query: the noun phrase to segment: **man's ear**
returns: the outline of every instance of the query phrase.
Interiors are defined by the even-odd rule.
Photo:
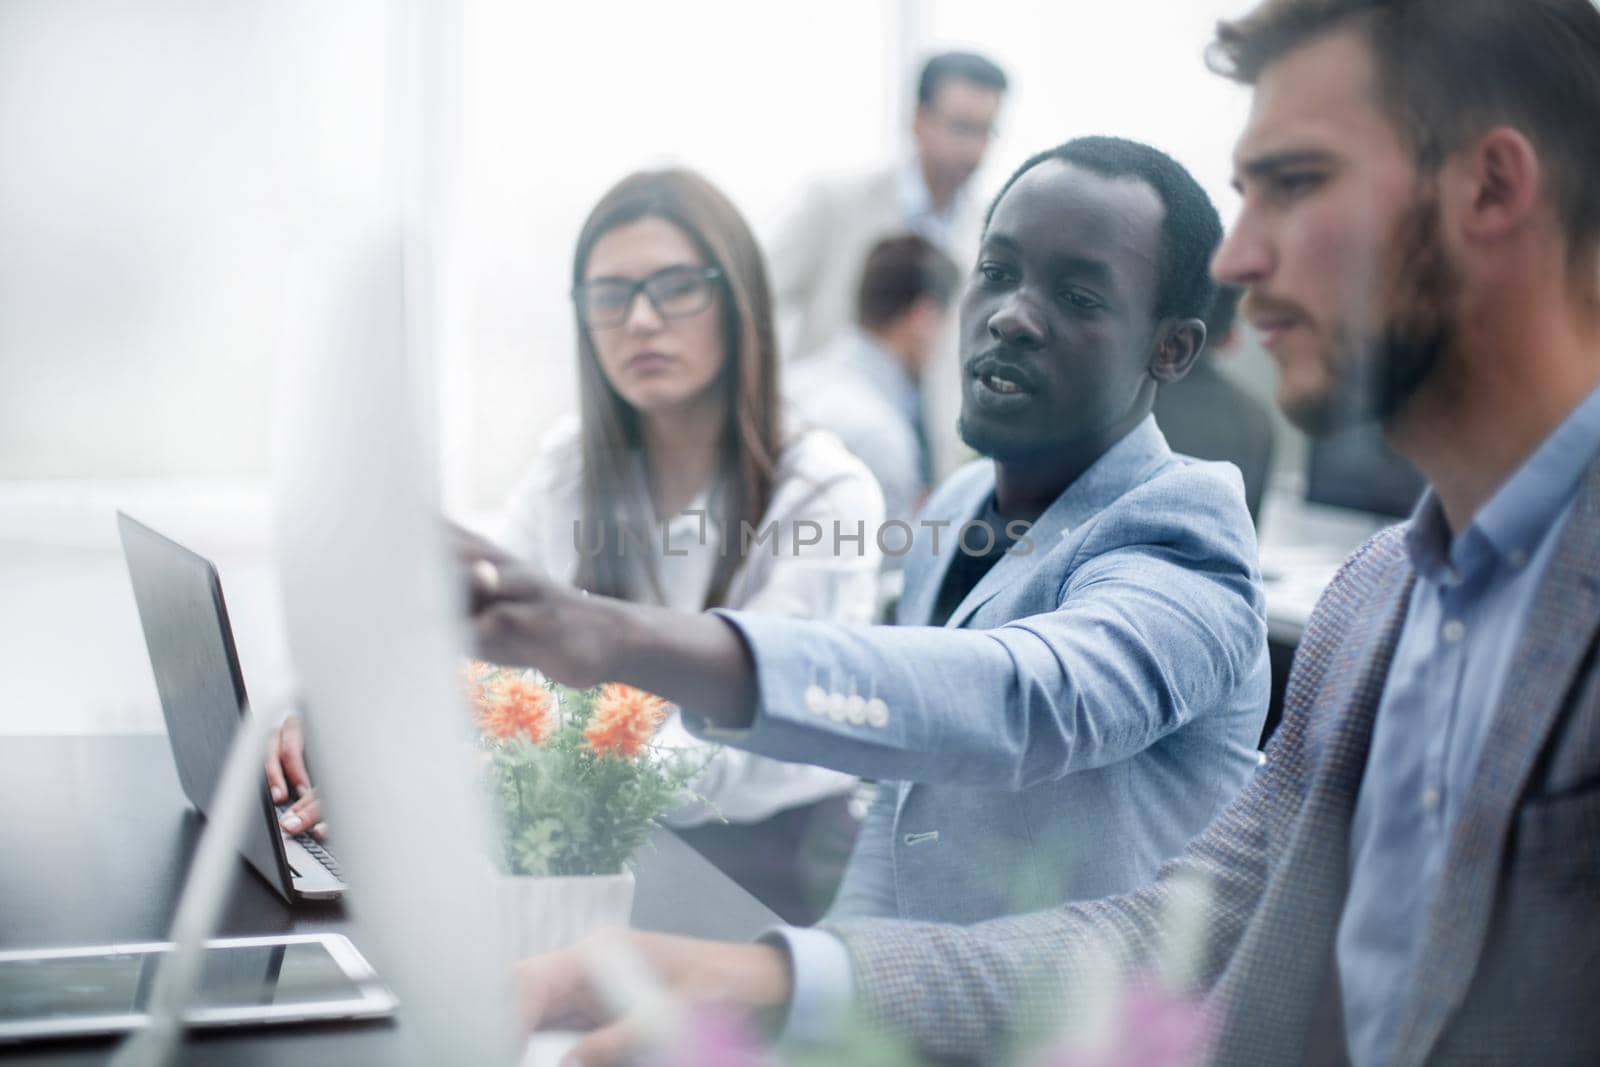
[[[1537,208],[1545,181],[1537,151],[1521,130],[1500,125],[1486,131],[1460,153],[1455,170],[1467,186],[1461,218],[1464,234],[1470,240],[1492,243],[1503,239],[1522,226]]]
[[[1179,381],[1189,373],[1206,340],[1206,327],[1200,319],[1164,319],[1158,327],[1148,367],[1150,375],[1157,381],[1164,384]]]

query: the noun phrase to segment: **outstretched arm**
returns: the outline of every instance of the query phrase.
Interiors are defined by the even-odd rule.
[[[642,688],[692,708],[712,722],[730,727],[748,726],[757,697],[753,662],[735,630],[715,615],[694,614],[585,594],[536,574],[486,545],[466,545],[476,637],[483,657],[500,664],[534,666],[560,683],[583,687],[615,680]]]
[[[767,756],[811,763],[873,778],[1017,788],[1124,759],[1198,717],[1266,697],[1265,626],[1249,563],[1220,549],[1209,558],[1185,531],[1174,531],[1170,548],[1157,539],[1101,552],[1073,570],[1042,612],[990,630],[849,626],[742,612],[695,615],[582,595],[481,552],[472,563],[478,634],[485,655],[499,662],[533,665],[560,681],[583,685],[605,680],[623,681],[660,694],[684,708],[687,722],[704,721],[710,737]]]

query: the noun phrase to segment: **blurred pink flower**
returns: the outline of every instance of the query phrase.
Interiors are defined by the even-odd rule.
[[[1208,1063],[1210,1050],[1217,1031],[1215,1015],[1195,997],[1177,995],[1150,981],[1131,984],[1122,994],[1111,1039],[1104,1047],[1085,1049],[1063,1047],[1049,1053],[1037,1061],[1037,1067],[1203,1067]]]
[[[647,1067],[773,1067],[778,1062],[764,1051],[761,1036],[751,1022],[738,1013],[721,1009],[701,1007],[691,1011],[676,1047],[658,1051],[644,1060]]]

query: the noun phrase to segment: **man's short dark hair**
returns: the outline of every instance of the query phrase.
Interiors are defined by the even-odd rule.
[[[857,319],[862,326],[871,329],[881,328],[895,321],[922,298],[932,299],[940,308],[947,308],[953,299],[959,282],[959,268],[942,250],[920,235],[906,234],[881,239],[871,248],[865,261],[857,294]]]
[[[1223,236],[1220,217],[1208,195],[1186,168],[1162,151],[1145,144],[1117,137],[1091,136],[1076,139],[1031,157],[1010,177],[990,205],[983,224],[986,232],[998,203],[1021,176],[1041,163],[1056,160],[1108,178],[1138,180],[1152,187],[1164,206],[1155,318],[1205,319],[1210,310],[1217,288],[1209,273],[1209,263]]]
[[[984,56],[968,52],[946,52],[931,57],[923,66],[918,84],[917,101],[919,107],[929,105],[942,83],[951,78],[960,78],[1001,93],[1005,92],[1008,85],[1006,75],[998,65]]]
[[[1600,202],[1592,187],[1600,172],[1600,10],[1593,0],[1266,0],[1246,16],[1220,22],[1206,58],[1213,69],[1244,84],[1254,84],[1267,66],[1304,44],[1333,32],[1352,28],[1363,34],[1373,50],[1377,75],[1377,101],[1415,151],[1419,166],[1429,171],[1483,130],[1502,123],[1516,127],[1533,143],[1546,166],[1555,204],[1576,255],[1591,250],[1600,238]]]

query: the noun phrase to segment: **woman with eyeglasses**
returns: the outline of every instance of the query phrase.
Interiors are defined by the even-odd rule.
[[[830,434],[789,432],[782,416],[773,317],[766,269],[752,232],[732,203],[704,178],[682,169],[633,173],[604,195],[581,228],[573,260],[572,291],[578,336],[579,418],[549,433],[531,472],[510,499],[499,534],[504,546],[592,593],[694,611],[719,607],[866,623],[873,617],[879,561],[874,535],[883,517],[882,497],[868,470]],[[815,919],[833,885],[806,887],[805,850],[818,847],[817,870],[836,876],[855,826],[845,808],[854,779],[836,772],[718,748],[692,789],[712,804],[687,807],[669,819],[684,837],[792,922]],[[705,750],[674,715],[657,743]],[[835,531],[866,533],[861,542],[835,543]]]

